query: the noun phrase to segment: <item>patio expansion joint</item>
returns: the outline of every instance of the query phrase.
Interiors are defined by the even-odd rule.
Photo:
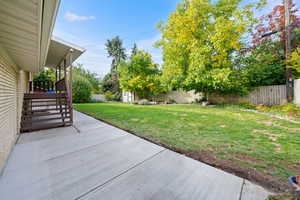
[[[245,183],[245,179],[243,179],[240,192],[239,199],[240,200],[242,200],[243,188],[244,190]]]
[[[152,159],[157,156],[163,152],[167,150],[168,149],[163,149],[153,155],[138,163],[129,168],[117,175],[113,177],[101,184],[93,188],[86,192],[74,199],[75,200],[82,200],[88,195],[93,192],[98,190],[98,191],[104,188],[105,186],[106,185],[112,181],[123,175],[139,166]]]
[[[78,128],[73,124],[72,126],[77,132],[78,133],[80,134],[81,132],[79,128]]]

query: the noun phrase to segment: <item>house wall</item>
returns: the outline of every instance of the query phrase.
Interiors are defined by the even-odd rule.
[[[300,79],[296,79],[294,82],[294,102],[295,104],[299,104],[300,106]]]
[[[92,94],[91,97],[92,100],[99,101],[105,101],[106,99],[105,100],[105,95],[101,94]]]
[[[159,96],[154,99],[157,101],[168,101],[173,100],[177,102],[175,103],[190,103],[194,102],[198,99],[200,99],[202,98],[202,94],[200,93],[195,93],[194,90],[190,91],[176,90],[178,91],[171,91],[165,94]]]
[[[15,143],[17,136],[19,132],[21,115],[22,109],[23,93],[27,90],[28,72],[20,71],[18,67],[14,63],[8,55],[5,50],[5,49],[0,46],[0,174],[4,167],[6,161],[10,152]]]

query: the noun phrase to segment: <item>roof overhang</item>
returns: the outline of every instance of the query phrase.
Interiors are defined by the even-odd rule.
[[[53,28],[55,21],[60,1],[61,0],[0,0],[0,44],[6,51],[19,68],[27,71],[38,72],[46,62],[47,55]]]
[[[85,52],[85,49],[76,45],[65,41],[57,37],[53,36],[51,40],[45,66],[48,67],[55,67],[59,66],[64,59],[69,57],[71,51],[72,53],[72,60],[68,59],[65,61],[67,62],[66,65],[68,66],[72,64],[79,56]]]

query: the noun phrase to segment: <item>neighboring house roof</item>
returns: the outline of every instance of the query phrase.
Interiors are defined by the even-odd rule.
[[[67,48],[76,50],[73,57],[75,58],[81,55],[85,51],[80,48],[74,48],[74,45],[70,45],[55,38],[51,39],[57,13],[60,2],[60,0],[0,0],[0,44],[7,52],[18,68],[32,72],[39,72],[43,66],[47,65],[46,61],[49,61],[52,65],[60,56],[61,58],[66,55],[64,50]],[[57,49],[57,52],[52,52]]]
[[[71,48],[73,50],[72,55],[72,62],[76,60],[81,54],[85,52],[85,49],[76,45],[65,41],[55,36],[53,36],[51,40],[47,58],[45,65],[47,67],[56,67],[62,60],[70,51]],[[72,63],[67,63],[65,64],[69,65]],[[66,61],[69,62],[69,60]]]

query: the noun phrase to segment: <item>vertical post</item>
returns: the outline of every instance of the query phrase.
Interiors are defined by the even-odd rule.
[[[70,109],[70,119],[72,125],[73,123],[73,109],[72,92],[73,94],[72,87],[72,72],[73,68],[72,70],[73,56],[73,49],[70,49],[69,63],[70,67],[69,74],[70,72],[69,77],[69,93]]]
[[[288,58],[291,52],[291,44],[290,27],[290,0],[284,0],[285,22],[285,44],[286,52],[285,50],[286,56]]]
[[[290,57],[291,51],[291,45],[290,22],[290,0],[284,0],[285,21],[285,47],[286,65],[286,77],[287,97],[287,101],[290,102],[293,100],[293,84],[292,73],[291,69],[287,67],[288,61]]]
[[[57,80],[58,78],[57,70],[57,66],[55,66],[55,82],[59,81]]]
[[[29,79],[31,82],[30,89],[29,87],[29,92],[32,93],[34,92],[34,87],[33,74],[31,71],[29,74]]]
[[[61,62],[59,65],[59,70],[58,79],[61,80]]]
[[[67,76],[67,70],[66,61],[66,57],[63,61],[64,69],[64,75],[65,83],[67,79],[66,80]],[[66,85],[67,85],[67,84],[66,83]]]
[[[65,85],[65,92],[64,90],[65,95],[68,95],[67,82],[67,69],[66,58],[64,58],[63,61],[64,79]],[[65,124],[65,118],[67,114],[68,106],[68,104],[67,99],[64,99],[64,103],[65,109],[64,107],[65,112],[63,116],[63,121]],[[67,96],[66,98],[68,98]]]

